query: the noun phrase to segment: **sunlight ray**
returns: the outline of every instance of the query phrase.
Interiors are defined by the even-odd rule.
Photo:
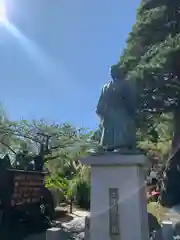
[[[65,69],[65,68],[62,63],[55,63],[38,45],[33,41],[29,39],[16,27],[11,23],[9,21],[6,25],[6,27],[10,34],[17,40],[19,44],[26,53],[29,58],[40,73],[41,74],[46,85],[55,91],[61,91],[61,92],[67,89],[69,84],[67,84],[71,79],[71,78]]]
[[[4,0],[0,0],[0,25],[6,25],[7,21],[8,21],[6,12],[6,8],[4,2]]]

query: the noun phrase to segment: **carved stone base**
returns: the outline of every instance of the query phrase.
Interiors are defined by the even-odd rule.
[[[88,153],[93,156],[94,155],[98,155],[114,153],[118,153],[124,155],[139,155],[144,154],[145,156],[145,152],[143,150],[136,148],[131,149],[125,148],[117,148],[111,147],[105,148],[101,146],[98,147],[98,148]]]
[[[91,215],[90,234],[91,240],[132,240],[136,239],[141,240],[149,240],[147,210],[147,206],[144,181],[145,180],[144,173],[144,166],[146,163],[146,158],[144,155],[130,152],[125,151],[123,154],[121,151],[105,152],[103,154],[95,155],[86,158],[80,161],[85,164],[91,165],[91,210],[90,208]]]

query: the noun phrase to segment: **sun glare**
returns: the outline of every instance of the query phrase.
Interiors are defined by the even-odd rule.
[[[0,24],[3,24],[7,22],[6,10],[4,2],[4,0],[0,0]]]

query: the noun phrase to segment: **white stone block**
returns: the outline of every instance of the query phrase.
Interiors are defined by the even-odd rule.
[[[47,228],[46,235],[46,240],[61,240],[61,229],[59,228],[54,228],[56,227],[48,229]]]
[[[173,239],[173,223],[170,221],[163,221],[162,224],[162,232],[163,240],[169,240]]]

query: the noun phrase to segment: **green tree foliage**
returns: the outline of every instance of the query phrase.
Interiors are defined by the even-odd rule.
[[[43,121],[29,124],[31,134],[31,138],[38,135],[37,131],[52,136],[51,149],[51,153],[47,156],[46,161],[46,166],[50,172],[50,174],[46,182],[47,186],[51,188],[56,188],[60,189],[64,199],[72,205],[72,201],[74,201],[81,206],[85,207],[89,207],[90,201],[90,168],[82,165],[79,160],[80,159],[88,155],[88,151],[97,146],[97,142],[91,138],[95,133],[87,129],[77,129],[71,125],[67,123],[59,124],[49,124]],[[32,137],[32,133],[34,134]]]
[[[8,132],[5,130],[9,128],[10,122],[4,109],[1,103],[0,104],[0,150],[2,154],[6,153],[7,152],[12,152],[12,148],[10,147],[11,143],[15,143],[15,140],[12,135]]]
[[[56,157],[53,161],[49,160],[46,165],[52,174],[47,180],[47,186],[60,188],[61,189],[65,199],[70,202],[74,201],[82,207],[88,208],[90,203],[90,168],[81,164],[79,160],[80,159],[88,155],[88,151],[92,148],[96,147],[97,143],[92,139],[93,133],[90,131],[79,131],[78,135],[75,135],[73,141],[70,145],[66,145],[62,148],[57,148],[54,153]]]
[[[136,22],[132,29],[132,31],[129,35],[127,42],[127,46],[120,60],[119,65],[127,74],[128,79],[137,82],[140,98],[139,111],[154,113],[155,118],[159,118],[159,114],[166,112],[170,112],[173,113],[173,124],[174,128],[173,147],[176,148],[180,142],[180,129],[179,125],[180,115],[180,69],[179,65],[180,47],[180,15],[179,10],[180,6],[180,2],[176,0],[157,0],[159,1],[152,0],[147,1],[142,1],[138,10],[137,11],[137,15]],[[146,119],[150,117],[151,119],[151,114],[142,114]]]
[[[149,127],[150,128],[144,130],[143,128],[139,129],[138,134],[137,132],[138,142],[138,146],[146,151],[149,158],[152,162],[163,162],[167,160],[169,156],[171,148],[172,136],[172,130],[173,132],[171,125],[169,124],[171,120],[171,116],[169,115],[163,114],[158,118],[153,118],[152,116],[153,122]]]
[[[18,122],[13,122],[7,119],[4,111],[2,111],[0,130],[1,137],[0,142],[1,152],[9,154],[13,152],[13,156],[20,156],[26,153],[25,157],[21,158],[22,161],[21,166],[27,165],[27,161],[32,161],[32,155],[39,153],[41,144],[44,143],[44,136],[49,136],[49,150],[46,155],[45,160],[45,167],[50,171],[50,175],[47,178],[47,187],[60,188],[65,200],[71,203],[73,200],[84,207],[88,207],[90,203],[89,194],[90,196],[90,171],[89,167],[81,165],[79,159],[86,156],[89,150],[97,147],[97,141],[93,137],[94,133],[88,129],[77,129],[68,123],[50,123],[42,120],[30,121],[22,120]],[[12,157],[11,157],[12,163],[17,159]]]

